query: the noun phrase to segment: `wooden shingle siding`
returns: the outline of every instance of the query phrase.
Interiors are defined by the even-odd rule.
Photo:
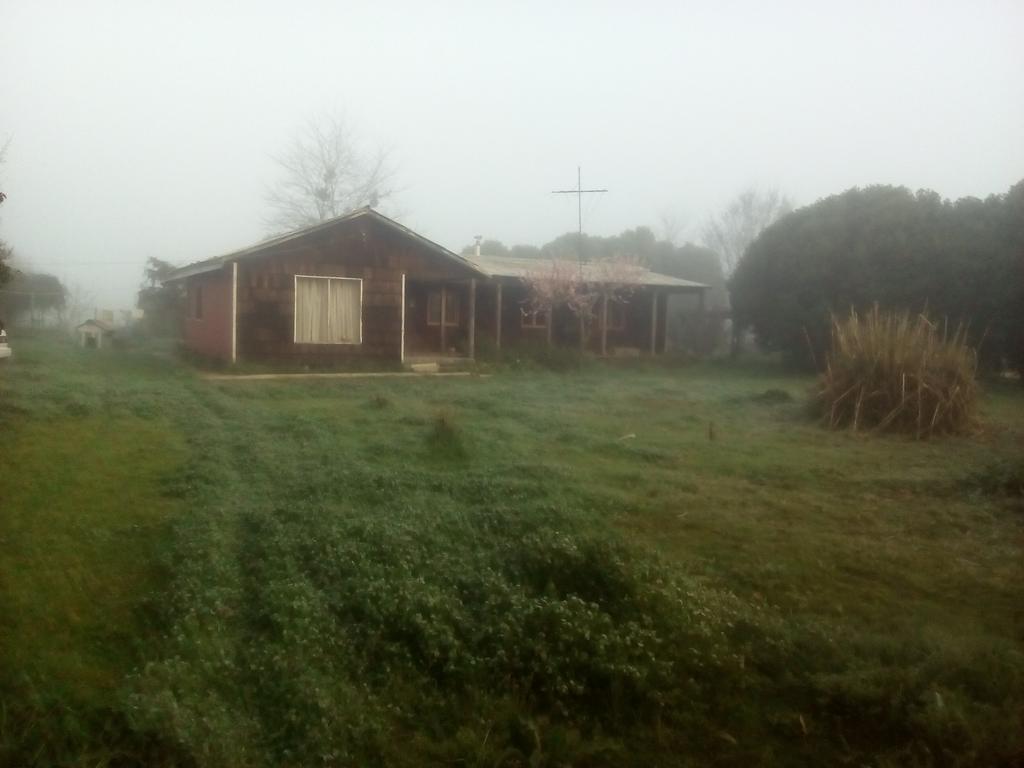
[[[184,342],[193,351],[206,358],[228,361],[231,355],[231,272],[229,268],[194,276],[186,283],[187,307],[183,330]],[[195,299],[197,292],[201,294],[202,318],[195,316]]]
[[[367,221],[356,231],[342,236],[322,237],[296,248],[294,244],[239,263],[238,328],[238,349],[242,359],[259,360],[275,359],[321,364],[366,358],[399,360],[401,353],[402,325],[402,274],[415,275],[416,279],[439,280],[464,279],[471,273],[427,250],[414,247],[394,233]],[[352,345],[294,344],[294,275],[358,278],[362,280],[362,342]]]

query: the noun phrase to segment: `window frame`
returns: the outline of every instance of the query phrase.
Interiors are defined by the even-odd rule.
[[[525,308],[521,308],[521,329],[542,330],[548,328],[550,312],[548,309],[540,309],[532,310]],[[538,316],[543,316],[543,323],[537,323]],[[530,323],[527,319],[531,319]]]
[[[293,279],[293,344],[298,344],[316,346],[361,346],[363,342],[363,278],[336,276],[294,274]],[[355,281],[359,283],[359,337],[357,341],[329,341],[325,342],[297,341],[297,321],[298,317],[297,294],[297,287],[299,278],[308,279],[314,279]],[[330,287],[328,287],[328,296],[330,296]]]
[[[446,288],[445,291],[445,310],[447,310],[451,297],[454,295],[459,303],[457,316],[453,318],[449,318],[447,311],[444,317],[444,326],[447,328],[460,328],[458,315],[461,315],[461,296],[456,292],[454,293]],[[427,295],[426,310],[426,325],[430,327],[441,327],[441,321],[440,317],[437,321],[432,321],[430,307],[431,299],[436,296],[440,303],[441,289],[429,291]],[[440,306],[438,311],[440,315]]]
[[[204,321],[204,315],[202,283],[198,281],[193,287],[191,301],[191,320],[199,322]]]

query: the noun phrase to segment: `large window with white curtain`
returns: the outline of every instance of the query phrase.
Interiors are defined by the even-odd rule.
[[[295,305],[294,338],[295,343],[320,344],[361,344],[361,332],[362,279],[354,278],[317,277],[296,275],[295,280]]]

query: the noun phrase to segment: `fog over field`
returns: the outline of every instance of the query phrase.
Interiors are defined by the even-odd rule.
[[[147,256],[184,263],[246,245],[268,235],[266,194],[280,174],[274,160],[306,121],[323,113],[343,113],[367,146],[389,148],[398,191],[389,206],[406,224],[456,251],[478,234],[512,243],[542,243],[576,227],[576,200],[549,192],[574,186],[579,163],[584,185],[609,188],[584,202],[584,229],[605,236],[668,216],[680,224],[681,238],[697,239],[701,223],[745,186],[777,187],[801,205],[855,185],[882,183],[931,188],[948,197],[1002,193],[1024,173],[1024,5],[1019,2],[743,3],[421,3],[251,2],[242,3],[14,2],[0,2],[0,140],[10,139],[0,187],[8,196],[0,216],[0,235],[24,262],[92,292],[101,306],[130,306]]]

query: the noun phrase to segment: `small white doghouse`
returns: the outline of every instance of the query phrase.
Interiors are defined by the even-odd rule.
[[[76,329],[80,339],[81,347],[102,348],[105,338],[109,339],[114,334],[114,328],[108,323],[102,320],[90,319],[77,326]]]

